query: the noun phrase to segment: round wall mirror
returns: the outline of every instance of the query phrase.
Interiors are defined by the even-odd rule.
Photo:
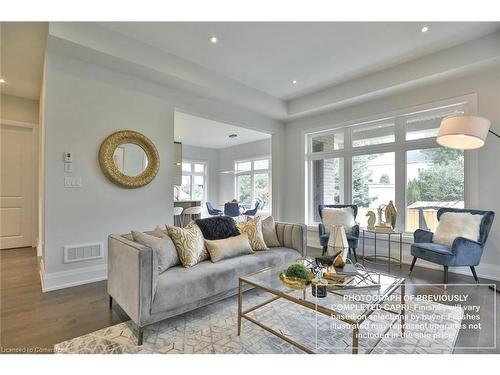
[[[126,175],[131,177],[139,175],[144,172],[147,168],[148,164],[148,158],[146,153],[143,148],[135,144],[131,143],[127,143],[118,146],[115,150],[113,156],[115,165],[120,172]]]
[[[104,174],[114,183],[123,187],[130,188],[135,188],[143,186],[152,181],[156,175],[159,169],[159,156],[156,148],[149,138],[140,133],[128,130],[116,132],[107,137],[101,145],[99,152],[99,163]]]

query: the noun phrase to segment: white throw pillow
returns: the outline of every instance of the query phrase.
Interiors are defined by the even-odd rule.
[[[322,221],[325,227],[325,232],[329,233],[332,226],[343,226],[346,234],[352,233],[352,227],[356,225],[353,209],[350,207],[343,208],[322,208]]]
[[[484,215],[476,215],[465,212],[445,212],[440,217],[438,226],[433,236],[433,242],[444,245],[451,246],[456,237],[462,237],[476,241],[479,239],[480,231],[480,226],[483,216]]]

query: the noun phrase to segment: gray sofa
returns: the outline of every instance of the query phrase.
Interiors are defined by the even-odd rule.
[[[271,266],[275,266],[291,262],[305,255],[307,231],[304,225],[277,222],[276,229],[281,247],[276,247],[250,254],[222,260],[218,262],[204,261],[190,268],[176,266],[158,275],[156,256],[152,249],[133,241],[131,235],[110,235],[108,239],[108,281],[107,285],[111,309],[113,300],[119,304],[137,326],[138,345],[142,346],[144,327],[157,322],[215,302],[238,293],[238,278]]]

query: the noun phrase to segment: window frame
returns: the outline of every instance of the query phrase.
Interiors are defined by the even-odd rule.
[[[466,115],[475,115],[477,106],[477,95],[472,94],[399,110],[359,120],[355,120],[334,126],[327,126],[303,131],[304,141],[304,161],[303,165],[304,191],[304,207],[303,211],[305,222],[312,228],[317,227],[318,222],[315,223],[313,210],[318,208],[312,207],[312,161],[333,158],[343,158],[343,193],[340,197],[340,203],[352,202],[352,160],[353,156],[391,152],[395,152],[395,204],[399,213],[397,218],[396,229],[407,235],[411,234],[406,231],[406,209],[407,205],[406,182],[406,155],[407,151],[442,147],[436,143],[435,137],[410,140],[406,140],[406,120],[421,113],[436,110],[444,110],[461,105]],[[395,131],[395,141],[390,143],[353,147],[351,133],[354,127],[388,121],[394,121]],[[466,151],[464,157],[464,207],[476,206],[478,201],[477,188],[477,172],[478,162],[477,151]],[[337,133],[344,130],[344,149],[332,151],[311,153],[311,139],[319,134]]]
[[[207,179],[208,174],[207,169],[208,171],[208,162],[203,160],[182,159],[182,164],[187,163],[191,163],[191,168],[190,172],[182,170],[182,176],[189,176],[190,180],[190,187],[189,200],[195,200],[193,197],[193,188],[194,184],[193,184],[195,176],[203,176],[203,198],[201,199],[202,207],[207,200],[208,192],[208,177]],[[194,172],[194,164],[200,164],[204,165],[204,172]],[[182,169],[182,165],[181,168]]]
[[[257,174],[268,174],[269,188],[269,198],[268,209],[260,211],[267,214],[272,214],[272,159],[270,155],[263,156],[236,160],[235,159],[234,166],[234,192],[235,192],[234,196],[239,200],[239,190],[238,177],[244,175],[250,175],[251,197],[251,202],[255,202],[255,195],[254,176]],[[254,169],[254,161],[268,160],[268,169]],[[251,169],[247,171],[243,171],[239,172],[237,168],[238,163],[244,163],[249,161],[251,164]]]

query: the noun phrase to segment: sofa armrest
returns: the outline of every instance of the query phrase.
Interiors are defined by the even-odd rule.
[[[420,229],[417,229],[414,233],[414,242],[417,243],[428,243],[432,242],[433,234],[432,232]]]
[[[108,293],[120,306],[129,316],[134,322],[140,326],[149,317],[152,301],[158,280],[157,261],[154,251],[150,248],[129,240],[119,235],[110,235],[108,238],[108,278],[107,285]]]
[[[276,230],[278,237],[281,246],[297,250],[302,256],[306,256],[307,252],[307,229],[306,225],[302,224],[295,224],[291,223],[277,222],[276,225]]]

